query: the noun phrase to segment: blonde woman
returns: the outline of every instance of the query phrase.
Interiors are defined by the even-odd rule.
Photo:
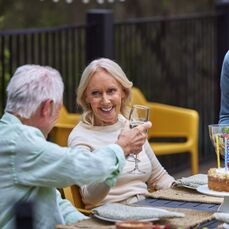
[[[128,113],[129,115],[129,105],[131,98],[131,94],[132,82],[130,82],[121,68],[118,64],[111,60],[106,58],[102,58],[93,61],[86,67],[82,75],[77,92],[77,102],[83,109],[82,120],[73,130],[70,135],[68,141],[69,146],[76,146],[88,149],[92,151],[98,148],[116,141],[118,136],[123,129],[129,128]],[[113,202],[132,203],[145,198],[148,189],[161,189],[170,187],[174,180],[161,165],[155,155],[147,140],[142,148],[142,150],[138,155],[139,161],[139,167],[145,174],[131,174],[127,172],[134,168],[134,162],[127,160],[122,172],[117,179],[116,186],[110,187],[104,183],[94,183],[87,185],[81,187],[81,192],[86,208],[90,209],[97,206]]]

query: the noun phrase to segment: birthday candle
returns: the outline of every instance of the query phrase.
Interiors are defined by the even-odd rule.
[[[228,163],[227,165],[228,157],[227,153],[228,151],[228,146],[227,141],[228,143],[226,136],[224,139],[224,158],[225,166],[225,170],[228,171]]]
[[[219,137],[217,133],[216,136],[216,147],[217,161],[218,168],[220,168],[220,158],[219,145]]]

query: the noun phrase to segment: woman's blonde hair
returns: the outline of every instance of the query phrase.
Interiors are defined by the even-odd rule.
[[[87,66],[83,72],[77,91],[77,104],[78,104],[83,108],[82,121],[88,124],[93,125],[94,125],[94,116],[91,108],[89,104],[88,105],[85,99],[85,94],[84,94],[87,88],[89,82],[92,76],[97,72],[103,70],[110,74],[115,79],[120,83],[123,88],[125,95],[126,96],[122,99],[121,110],[120,109],[121,114],[127,117],[129,113],[129,106],[131,99],[131,91],[132,85],[133,85],[131,81],[129,81],[126,75],[118,64],[111,60],[107,58],[101,58],[93,61]]]

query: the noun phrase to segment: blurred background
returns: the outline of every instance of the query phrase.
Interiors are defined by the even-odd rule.
[[[91,0],[86,4],[79,0],[0,0],[0,114],[3,113],[6,100],[5,88],[16,67],[26,63],[33,64],[49,65],[59,70],[63,77],[65,85],[64,104],[70,112],[80,111],[75,102],[75,89],[79,81],[82,72],[86,65],[91,59],[103,56],[111,58],[118,62],[134,85],[142,90],[147,99],[152,101],[194,109],[198,111],[200,116],[199,143],[199,155],[200,163],[214,160],[215,154],[208,135],[208,124],[218,123],[219,103],[220,94],[219,83],[220,71],[224,55],[229,47],[229,37],[228,33],[229,19],[229,12],[228,1],[202,0],[185,1],[181,0],[98,0]],[[190,166],[189,154],[160,156],[159,160],[172,173],[181,170]],[[96,30],[96,23],[100,26]]]
[[[95,0],[90,0],[88,4],[84,4],[82,0],[71,0],[73,1],[65,0],[23,0],[0,0],[0,26],[1,30],[15,29],[20,28],[43,27],[66,25],[71,25],[85,23],[86,17],[86,12],[90,9],[112,9],[115,21],[120,20],[124,20],[132,18],[139,18],[157,16],[181,15],[214,10],[215,2],[214,0],[194,0],[190,1],[176,0],[132,0],[118,1],[120,0],[104,0],[102,4]]]

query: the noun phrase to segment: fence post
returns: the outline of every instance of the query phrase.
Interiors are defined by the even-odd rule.
[[[113,15],[111,10],[103,9],[94,9],[87,12],[87,22],[86,43],[86,64],[87,64],[93,60],[93,59],[101,57],[113,58]]]
[[[216,0],[215,2],[215,6],[217,14],[218,14],[217,19],[216,30],[217,28],[217,42],[216,46],[217,50],[216,57],[216,76],[215,80],[216,88],[216,95],[217,95],[215,99],[216,107],[216,114],[219,114],[220,108],[220,77],[223,60],[226,53],[229,48],[229,0]],[[217,116],[215,122],[217,123],[219,119]]]

